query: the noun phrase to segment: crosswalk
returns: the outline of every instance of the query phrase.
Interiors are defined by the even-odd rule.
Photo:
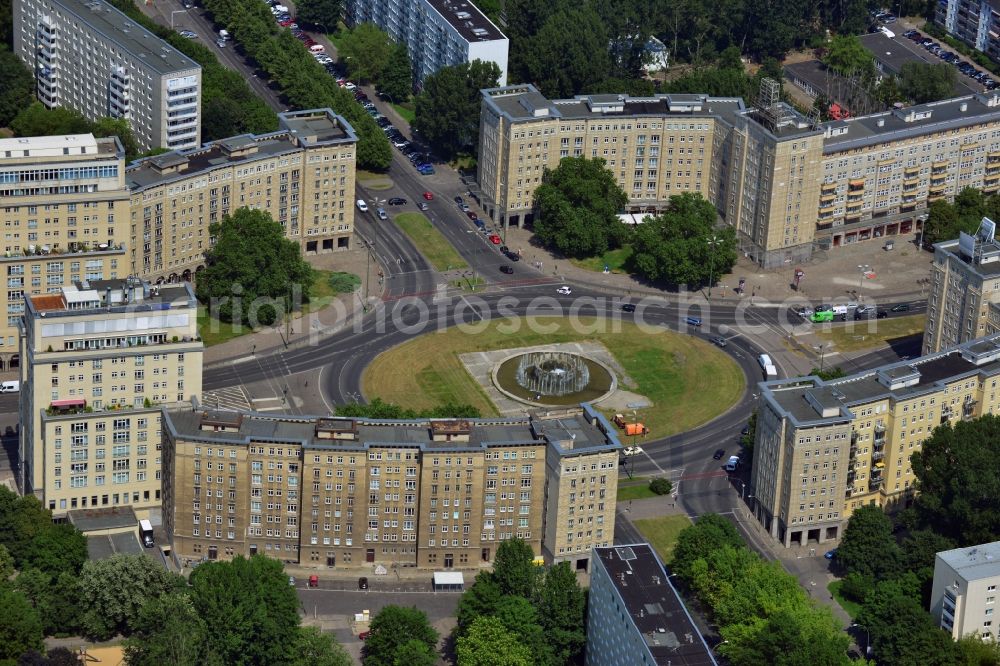
[[[201,404],[210,409],[243,410],[250,410],[252,406],[250,399],[246,392],[242,386],[237,386],[205,391],[202,395]]]

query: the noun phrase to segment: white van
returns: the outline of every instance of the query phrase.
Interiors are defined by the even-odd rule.
[[[365,201],[361,199],[359,199],[356,204],[359,211],[364,213],[368,211],[368,207]]]
[[[758,362],[764,372],[767,379],[777,378],[777,370],[772,360],[768,354],[761,354],[758,358]]]
[[[729,472],[736,471],[737,468],[740,462],[740,458],[736,455],[732,455],[728,460],[724,467],[725,471]]]
[[[12,381],[3,381],[0,385],[0,393],[19,392],[19,388],[20,382],[16,380]]]
[[[319,44],[315,44],[311,46],[310,45],[309,49],[311,53],[316,54],[325,53],[325,47]]]

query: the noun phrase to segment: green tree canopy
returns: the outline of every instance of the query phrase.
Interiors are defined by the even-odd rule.
[[[257,664],[294,664],[299,643],[299,602],[294,588],[290,586],[281,562],[261,554],[247,559],[239,556],[228,562],[217,561],[200,565],[190,576],[192,602],[199,617],[210,619],[207,650],[228,666],[251,666]]]
[[[617,216],[625,207],[627,196],[621,189],[602,158],[591,159],[582,157],[564,157],[555,169],[545,169],[541,184],[535,191],[535,206],[538,212],[534,225],[535,234],[542,243],[570,257],[598,257],[610,248],[619,246],[628,232]]]
[[[422,92],[415,98],[415,116],[413,127],[420,132],[438,156],[449,159],[464,151],[475,153],[478,145],[479,123],[481,99],[480,90],[498,86],[500,71],[496,63],[475,60],[470,63],[441,68],[424,80]]]
[[[91,131],[91,123],[80,113],[67,107],[57,107],[50,109],[36,101],[21,110],[10,123],[11,128],[17,136],[24,137],[45,136],[63,134],[83,134]]]
[[[726,546],[735,547],[742,545],[742,541],[733,524],[725,518],[717,514],[703,514],[693,525],[681,531],[674,549],[670,566],[671,570],[690,583],[693,579],[693,563]]]
[[[404,408],[397,404],[386,402],[377,397],[366,403],[349,403],[335,406],[335,412],[337,416],[392,419],[447,418],[477,418],[481,416],[480,411],[472,405],[464,404],[445,403],[439,406],[418,411]]]
[[[484,571],[478,574],[474,583],[462,595],[459,601],[456,613],[458,634],[462,635],[476,619],[482,616],[493,616],[504,595],[492,572]]]
[[[542,94],[550,98],[567,98],[577,94],[588,93],[609,75],[611,66],[608,50],[609,38],[600,15],[585,4],[579,4],[572,7],[558,11],[548,18],[534,37],[526,43],[527,52],[521,55],[526,66],[526,80],[534,82]]]
[[[863,45],[857,36],[852,34],[834,35],[831,40],[827,51],[822,60],[825,65],[833,71],[843,76],[851,77],[856,76],[863,77],[875,75],[875,66],[873,56]]]
[[[80,581],[76,574],[66,571],[56,574],[44,572],[38,569],[27,569],[19,574],[13,582],[14,588],[24,594],[41,619],[46,636],[61,633],[72,633],[79,629],[84,610],[82,603]]]
[[[366,639],[363,651],[363,666],[395,666],[399,652],[409,641],[417,640],[425,644],[432,652],[436,649],[439,635],[430,624],[426,614],[418,608],[389,605],[382,608],[371,621],[369,637]],[[412,652],[413,648],[408,646],[407,653]]]
[[[372,23],[362,23],[343,33],[338,51],[339,58],[346,66],[351,77],[363,82],[377,82],[381,80],[383,70],[393,50],[393,44],[387,33]]]
[[[858,508],[852,514],[844,531],[843,537],[837,551],[837,562],[846,570],[878,581],[899,571],[901,553],[892,534],[892,523],[880,506],[869,504]]]
[[[796,608],[783,607],[778,609],[764,621],[745,622],[723,626],[720,632],[724,640],[717,650],[737,666],[848,666],[854,662],[847,655],[850,639],[827,609],[801,606]]]
[[[545,572],[537,597],[538,617],[553,650],[557,663],[563,664],[572,663],[582,654],[585,642],[586,604],[585,592],[580,586],[575,573],[566,561],[550,566]]]
[[[291,666],[351,666],[353,661],[344,649],[336,642],[331,634],[324,633],[317,627],[311,626],[299,628],[294,651],[294,660]],[[413,660],[414,666],[425,666],[421,662]],[[432,662],[426,666],[434,666]]]
[[[0,46],[0,127],[5,127],[24,109],[30,106],[34,99],[35,83],[31,70],[26,67],[19,57],[3,46]]]
[[[158,666],[165,663],[174,666],[198,666],[212,664],[221,664],[217,656],[208,654],[208,622],[214,618],[203,618],[199,616],[187,592],[172,592],[146,600],[134,622],[134,633],[125,643],[125,653],[128,666]]]
[[[539,581],[541,569],[533,563],[535,555],[530,545],[521,538],[513,538],[501,542],[497,550],[494,562],[493,577],[503,595],[515,595],[527,598],[531,598]]]
[[[507,628],[499,618],[482,616],[476,619],[469,628],[468,632],[457,640],[456,646],[457,666],[534,666],[535,662],[530,648],[519,641],[518,636]]]
[[[435,652],[422,641],[417,639],[411,639],[398,647],[395,653],[395,658],[393,666],[435,666],[438,660]]]
[[[22,594],[4,585],[0,585],[0,661],[9,660],[11,664],[23,653],[29,650],[42,650],[43,627],[37,612]]]
[[[297,21],[301,24],[321,28],[325,32],[329,32],[336,28],[341,16],[343,7],[341,0],[298,0],[295,5]]]
[[[956,195],[953,204],[941,199],[933,202],[929,205],[928,218],[924,226],[922,242],[927,245],[958,238],[961,231],[974,234],[984,216],[1000,220],[1000,196],[994,195],[985,196],[978,190],[971,188],[965,188]]]
[[[393,45],[378,82],[378,92],[387,97],[394,103],[403,103],[409,99],[413,90],[413,70],[406,45],[401,43],[395,43]]]
[[[302,302],[308,302],[313,280],[313,270],[301,256],[299,243],[286,238],[282,227],[264,211],[241,208],[210,226],[210,234],[216,239],[213,247],[206,253],[207,267],[199,276],[196,287],[197,296],[221,321],[257,325],[270,325],[292,310],[297,290]]]
[[[633,237],[633,253],[631,261],[636,272],[651,281],[679,285],[711,284],[718,276],[727,273],[735,264],[738,256],[736,238],[733,227],[716,227],[717,214],[713,205],[696,192],[670,196],[668,209],[661,215],[647,219],[636,227]]]
[[[956,79],[956,69],[948,63],[934,63],[908,62],[903,65],[900,71],[899,86],[902,93],[918,104],[946,99],[954,95]]]
[[[81,596],[86,610],[81,622],[88,635],[104,640],[118,633],[128,635],[137,624],[143,604],[149,599],[154,599],[181,584],[182,580],[143,554],[134,555],[119,553],[105,559],[85,562],[80,578]]]
[[[122,143],[127,162],[136,159],[140,154],[140,148],[127,119],[121,118],[102,117],[93,122],[91,130],[95,137],[107,137],[116,136]]]
[[[16,568],[23,571],[32,568],[55,574],[65,571],[76,575],[87,558],[86,542],[82,534],[70,525],[52,523],[51,512],[45,509],[37,498],[32,495],[21,497],[4,486],[0,486],[0,544],[4,545],[14,560]]]
[[[914,505],[921,523],[956,543],[960,547],[1000,540],[1000,459],[995,454],[995,443],[1000,440],[1000,417],[988,414],[978,419],[939,426],[911,458],[918,494]]]

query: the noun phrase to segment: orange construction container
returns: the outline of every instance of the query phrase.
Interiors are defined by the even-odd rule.
[[[649,430],[641,423],[628,423],[624,425],[626,435],[645,435],[649,433]]]

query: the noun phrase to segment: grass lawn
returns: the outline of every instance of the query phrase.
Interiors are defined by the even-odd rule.
[[[359,182],[364,184],[365,188],[372,190],[387,190],[392,188],[394,184],[392,180],[385,174],[381,174],[359,169],[356,172],[356,177]]]
[[[617,492],[617,502],[639,499],[644,499],[658,496],[649,489],[649,478],[641,477],[636,477],[630,480],[620,480]]]
[[[612,273],[627,273],[624,267],[632,254],[632,248],[626,244],[626,246],[606,252],[602,256],[583,259],[571,259],[571,263],[577,267],[596,272],[603,272],[606,265]]]
[[[451,167],[457,170],[475,170],[477,163],[476,159],[473,155],[460,154],[450,161],[449,163]]]
[[[653,407],[637,410],[638,420],[646,424],[656,438],[688,430],[712,419],[736,402],[744,390],[745,378],[738,364],[704,340],[662,329],[647,333],[630,322],[582,317],[577,322],[563,317],[533,317],[521,319],[503,319],[478,324],[474,327],[455,327],[427,334],[396,347],[378,356],[365,371],[362,382],[364,394],[415,409],[423,409],[449,402],[474,404],[485,415],[496,415],[495,407],[480,386],[468,373],[458,357],[462,353],[581,341],[596,341],[608,348],[636,386],[631,389],[651,400]]]
[[[434,267],[438,271],[467,268],[467,264],[453,247],[423,214],[410,212],[396,215],[393,220],[407,235],[417,248]]]
[[[400,104],[392,103],[391,105],[400,116],[410,125],[414,122],[415,114],[412,103]]]
[[[826,587],[837,602],[850,617],[853,621],[860,612],[862,608],[861,604],[849,600],[843,597],[840,590],[843,581],[837,580],[832,582]]]
[[[914,315],[903,317],[850,321],[843,324],[817,325],[815,331],[817,336],[833,344],[836,350],[842,352],[851,352],[874,348],[898,338],[919,334],[924,331],[926,319],[925,315]]]
[[[663,562],[668,563],[672,560],[672,552],[676,544],[679,533],[684,529],[692,524],[686,515],[669,515],[656,518],[634,520],[633,524],[655,549]]]

